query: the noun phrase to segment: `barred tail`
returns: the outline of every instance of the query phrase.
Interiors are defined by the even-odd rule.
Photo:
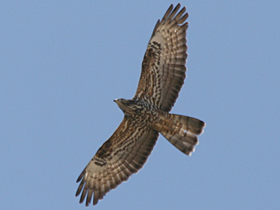
[[[171,143],[178,149],[184,153],[190,156],[195,150],[195,145],[199,144],[198,143],[198,138],[197,136],[201,134],[203,131],[204,126],[205,128],[205,124],[203,121],[190,117],[180,115],[164,113],[160,116],[160,120],[156,122],[153,126],[154,129],[158,131]]]

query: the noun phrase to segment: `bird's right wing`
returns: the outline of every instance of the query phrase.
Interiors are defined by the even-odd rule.
[[[158,137],[158,132],[139,123],[130,120],[125,117],[122,122],[114,133],[100,148],[79,176],[77,180],[80,184],[75,195],[77,196],[82,192],[80,199],[80,203],[82,203],[87,195],[86,206],[88,206],[91,201],[94,192],[93,205],[97,204],[98,200],[102,199],[106,193],[117,186],[122,182],[126,180],[134,173],[135,173],[143,166],[152,150]]]

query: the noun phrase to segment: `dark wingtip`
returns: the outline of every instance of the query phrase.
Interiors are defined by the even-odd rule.
[[[82,178],[84,175],[84,171],[85,173],[84,169],[81,174],[79,176],[76,181],[76,183],[80,182]]]

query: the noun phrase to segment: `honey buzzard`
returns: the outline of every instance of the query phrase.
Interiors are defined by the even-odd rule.
[[[145,163],[155,144],[160,133],[171,143],[182,152],[188,155],[195,151],[195,147],[198,143],[197,136],[202,133],[205,123],[195,118],[179,115],[169,113],[177,98],[180,90],[184,82],[186,69],[185,65],[187,57],[186,32],[188,25],[186,21],[188,14],[185,7],[180,10],[180,3],[175,8],[171,5],[161,20],[157,22],[149,42],[147,48],[143,61],[140,79],[136,93],[132,100],[120,99],[114,100],[123,112],[124,117],[120,125],[110,138],[101,146],[77,179],[80,183],[75,196],[81,195],[80,202],[81,204],[86,197],[86,205],[87,207],[90,203],[93,196],[93,205],[97,204],[98,200],[102,199],[105,194],[116,187],[122,182],[128,179],[132,174],[137,172]]]

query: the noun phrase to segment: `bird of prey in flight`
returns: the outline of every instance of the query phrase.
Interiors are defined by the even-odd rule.
[[[184,6],[180,11],[180,3],[173,10],[173,4],[169,7],[162,19],[157,21],[146,50],[142,64],[141,74],[138,86],[135,95],[131,100],[121,99],[114,100],[123,112],[124,117],[120,125],[110,138],[101,146],[77,179],[80,183],[75,196],[80,196],[80,204],[86,199],[86,206],[88,206],[93,198],[93,205],[97,204],[99,200],[103,198],[106,193],[115,188],[121,183],[129,178],[132,174],[137,172],[143,166],[151,152],[158,138],[159,133],[178,149],[187,155],[191,155],[198,143],[198,135],[202,133],[205,126],[204,122],[195,118],[169,113],[177,98],[186,76],[186,69],[185,65],[187,57],[186,32],[188,25],[186,21],[188,15]]]

